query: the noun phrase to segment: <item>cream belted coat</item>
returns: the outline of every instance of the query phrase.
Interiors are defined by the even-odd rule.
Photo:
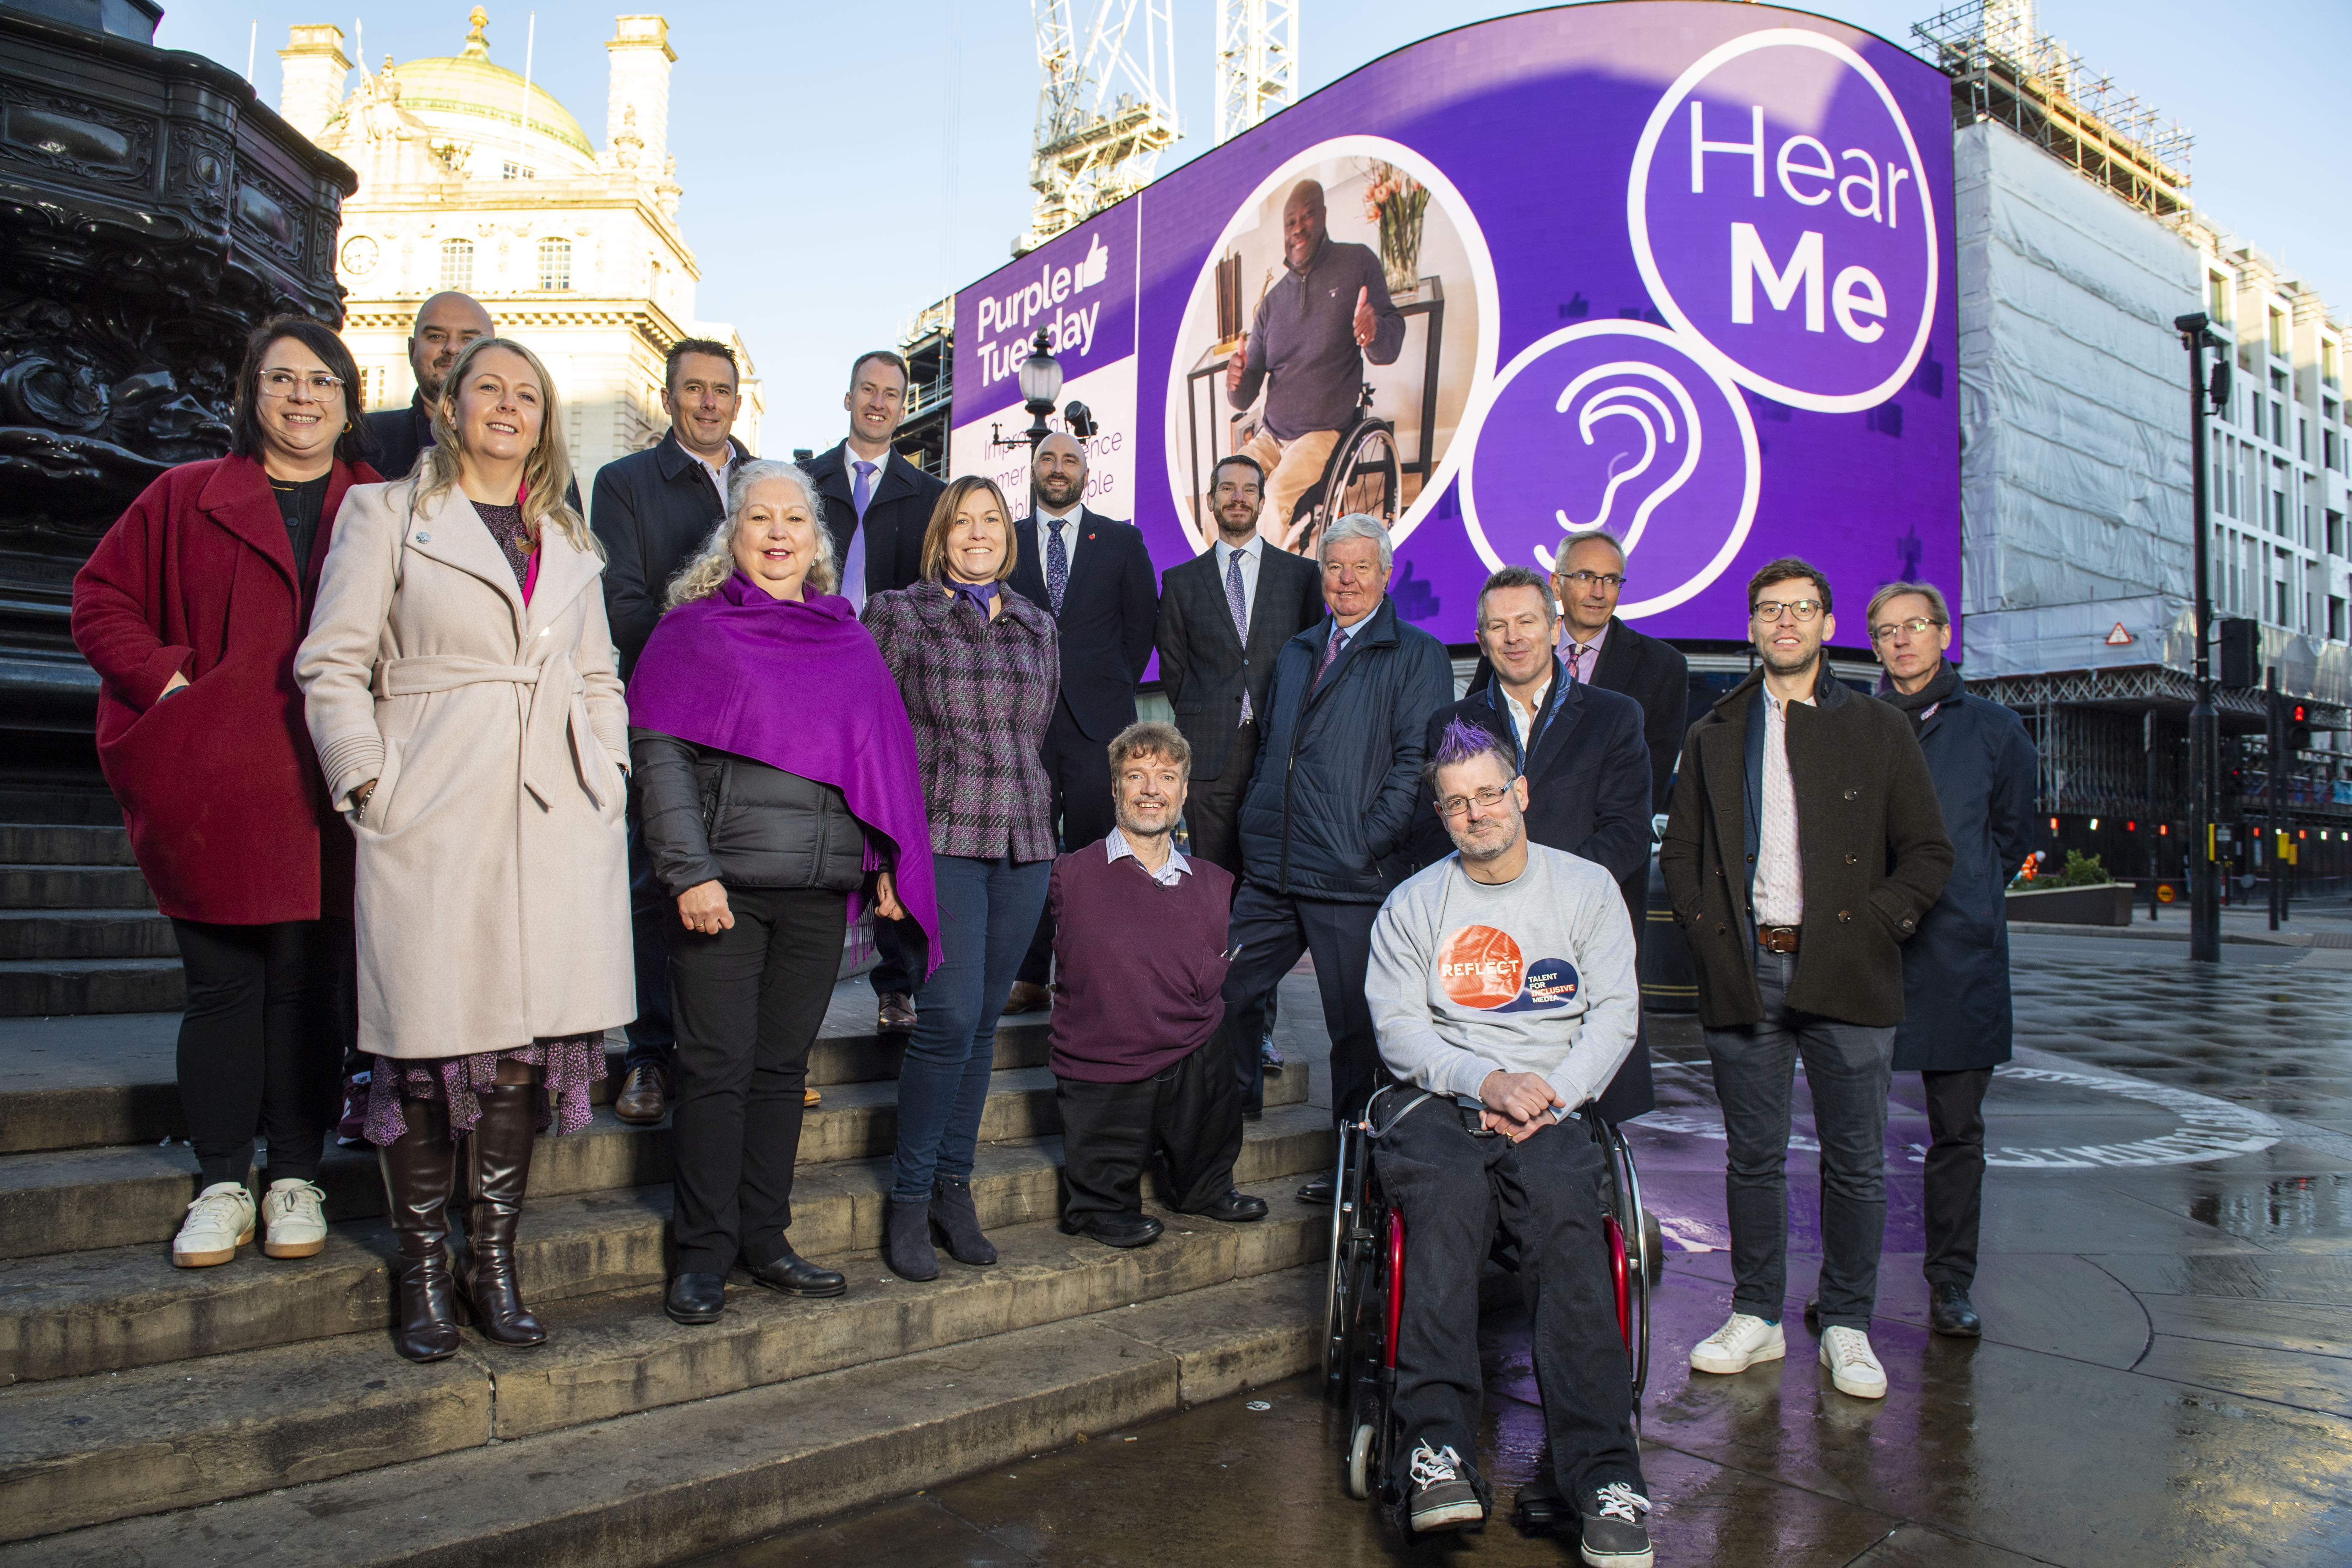
[[[331,803],[349,816],[353,788],[375,778],[364,819],[354,818],[360,1048],[390,1058],[436,1058],[521,1047],[536,1037],[577,1037],[628,1023],[635,1014],[624,808],[626,711],[601,591],[602,562],[549,527],[528,606],[499,545],[457,488],[417,508],[414,480],[353,487],[345,500],[295,671]]]

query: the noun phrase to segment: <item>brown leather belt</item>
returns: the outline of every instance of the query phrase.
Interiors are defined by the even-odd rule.
[[[1800,928],[1791,926],[1778,926],[1759,925],[1758,929],[1759,946],[1762,951],[1778,954],[1795,954],[1799,948]]]

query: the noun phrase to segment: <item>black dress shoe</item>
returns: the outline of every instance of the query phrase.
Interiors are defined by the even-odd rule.
[[[1560,1529],[1577,1517],[1574,1510],[1558,1487],[1547,1447],[1536,1475],[1516,1493],[1513,1522],[1522,1530],[1534,1534]]]
[[[1296,1194],[1297,1202],[1313,1205],[1328,1205],[1337,1202],[1333,1177],[1321,1174],[1298,1188]]]
[[[1162,1234],[1164,1227],[1159,1220],[1139,1213],[1097,1214],[1075,1221],[1066,1216],[1059,1226],[1065,1235],[1084,1236],[1112,1247],[1129,1248],[1149,1245]]]
[[[1931,1327],[1937,1333],[1951,1337],[1978,1338],[1981,1333],[1981,1321],[1971,1303],[1967,1286],[1945,1281],[1932,1286]]]
[[[787,1249],[782,1257],[765,1265],[753,1266],[747,1258],[740,1264],[754,1283],[794,1296],[815,1298],[837,1297],[845,1293],[845,1276],[814,1264]]]
[[[677,1275],[667,1293],[663,1310],[674,1321],[685,1324],[708,1324],[719,1319],[725,1307],[724,1274],[691,1272]]]
[[[1202,1217],[1231,1223],[1251,1222],[1265,1218],[1270,1210],[1265,1199],[1242,1193],[1236,1189],[1229,1189],[1225,1194],[1209,1205],[1190,1212]]]

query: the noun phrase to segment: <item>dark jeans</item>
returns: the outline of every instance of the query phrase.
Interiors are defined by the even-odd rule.
[[[967,1182],[971,1175],[993,1059],[994,1032],[1009,989],[1045,900],[1052,863],[970,858],[933,854],[942,961],[917,995],[918,1024],[908,1040],[898,1079],[898,1125],[891,1197],[898,1201],[929,1200],[937,1177]]]
[[[1215,780],[1193,780],[1189,786],[1185,813],[1191,853],[1224,869],[1239,881],[1243,867],[1237,822],[1240,805],[1255,764],[1259,739],[1259,725],[1255,721],[1236,729],[1228,755]]]
[[[1796,1062],[1802,1059],[1820,1145],[1822,1261],[1818,1302],[1821,1323],[1869,1331],[1885,1216],[1885,1130],[1894,1028],[1852,1025],[1788,1007],[1784,995],[1797,956],[1758,952],[1756,972],[1764,1014],[1755,1026],[1703,1031],[1727,1135],[1727,1189],[1737,1310],[1777,1322],[1784,1310],[1788,1226],[1786,1166]]]
[[[1921,1073],[1931,1140],[1924,1163],[1925,1256],[1923,1272],[1931,1284],[1952,1283],[1969,1289],[1976,1272],[1985,1161],[1983,1100],[1994,1073],[1991,1068]]]
[[[1171,1207],[1188,1213],[1213,1204],[1232,1188],[1234,1166],[1244,1140],[1240,1108],[1222,1041],[1214,1037],[1152,1078],[1128,1083],[1103,1083],[1057,1078],[1057,1098],[1063,1126],[1067,1217],[1140,1212],[1140,1175],[1157,1150],[1164,1148],[1171,1180],[1164,1194]]]
[[[669,1070],[677,1038],[673,1024],[667,951],[672,934],[688,935],[679,923],[676,900],[661,887],[643,836],[639,794],[633,781],[628,796],[627,828],[632,927],[638,1016],[625,1027],[628,1043],[624,1071],[648,1065]]]
[[[1534,1369],[1559,1485],[1569,1499],[1586,1500],[1600,1487],[1621,1481],[1647,1496],[1632,1426],[1631,1365],[1616,1319],[1601,1190],[1604,1161],[1586,1122],[1572,1118],[1514,1145],[1506,1138],[1475,1136],[1450,1098],[1436,1095],[1409,1112],[1372,1146],[1378,1177],[1404,1216],[1405,1264],[1393,1408],[1402,1431],[1393,1479],[1402,1488],[1415,1446],[1452,1447],[1462,1458],[1475,1458],[1485,1384],[1478,1344],[1479,1279],[1498,1226],[1517,1244],[1520,1283],[1531,1323]],[[1381,1102],[1385,1113],[1410,1098],[1402,1089]]]
[[[839,891],[727,887],[734,925],[710,935],[680,931],[670,945],[668,961],[677,1029],[671,1142],[677,1169],[673,1231],[678,1273],[725,1273],[739,1256],[756,1268],[784,1256],[797,1148],[803,1129],[807,1061],[831,998],[845,924],[845,896]]]
[[[335,1122],[342,1051],[336,1011],[338,953],[352,942],[349,921],[303,921],[256,925],[218,924],[177,918],[173,921],[186,979],[186,1002],[177,1047],[177,1074],[190,1139],[205,1186],[247,1179],[257,1125],[268,1139],[269,1180],[317,1178],[326,1131]]]
[[[1304,952],[1311,952],[1329,1037],[1334,1123],[1358,1110],[1374,1089],[1390,1080],[1381,1061],[1365,992],[1371,931],[1380,906],[1287,897],[1244,879],[1234,900],[1228,941],[1241,947],[1223,985],[1228,1046],[1245,1111],[1263,1110],[1263,1087],[1260,1046],[1274,990]]]
[[[1115,826],[1107,741],[1095,741],[1085,736],[1065,701],[1057,700],[1040,753],[1051,784],[1050,819],[1058,826],[1058,843],[1064,851],[1075,849],[1105,838]],[[1052,970],[1054,922],[1049,912],[1041,914],[1031,942],[1020,964],[1017,978],[1029,984],[1046,984]]]

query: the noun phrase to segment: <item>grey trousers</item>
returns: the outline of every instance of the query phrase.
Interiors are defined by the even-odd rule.
[[[1703,1031],[1727,1135],[1727,1193],[1735,1285],[1734,1310],[1777,1322],[1785,1310],[1788,1242],[1786,1159],[1790,1131],[1795,1064],[1802,1058],[1820,1144],[1822,1262],[1818,1300],[1820,1323],[1867,1331],[1873,1312],[1885,1216],[1885,1133],[1894,1028],[1852,1025],[1789,1008],[1784,996],[1797,957],[1758,952],[1756,968],[1763,1016],[1753,1026]]]

